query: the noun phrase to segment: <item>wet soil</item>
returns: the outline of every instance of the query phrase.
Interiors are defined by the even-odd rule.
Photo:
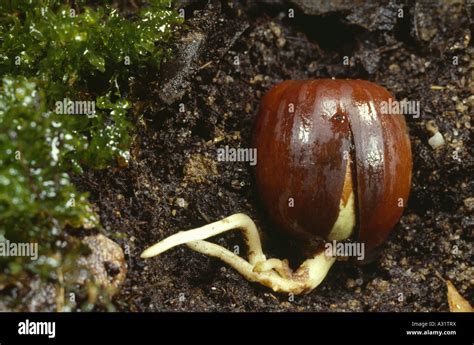
[[[474,100],[472,25],[472,5],[418,2],[407,5],[391,3],[356,5],[342,1],[322,9],[297,0],[290,2],[181,2],[187,18],[174,43],[175,58],[164,65],[161,80],[137,81],[130,98],[135,99],[135,142],[128,167],[89,172],[75,179],[80,188],[88,192],[106,233],[124,248],[128,267],[125,283],[114,301],[119,310],[130,311],[448,311],[445,284],[439,277],[451,280],[462,295],[472,302],[474,279],[472,260],[474,219],[473,180],[474,173],[471,119]],[[146,247],[178,231],[193,228],[238,212],[244,212],[257,222],[263,237],[264,250],[269,257],[288,258],[296,266],[301,259],[296,242],[276,231],[261,208],[253,179],[252,167],[247,163],[218,162],[216,150],[221,147],[249,147],[252,128],[262,96],[272,85],[286,79],[365,78],[384,86],[400,99],[421,101],[420,118],[407,117],[414,159],[413,184],[408,206],[378,260],[366,266],[356,266],[349,262],[336,262],[322,285],[305,296],[281,295],[245,280],[235,271],[219,261],[193,252],[185,247],[175,248],[157,258],[142,260],[138,255]],[[245,247],[240,234],[236,232],[216,237],[214,241],[232,250],[238,248],[245,256]],[[433,132],[433,122],[446,141],[443,146],[434,149],[427,143]]]

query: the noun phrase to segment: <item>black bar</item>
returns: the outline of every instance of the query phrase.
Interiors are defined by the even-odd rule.
[[[220,313],[75,313],[0,313],[0,345],[23,344],[207,344],[371,344],[474,344],[473,313],[375,313],[354,314],[350,313],[236,313],[230,314]],[[55,322],[55,338],[50,338],[46,335],[18,335],[19,323],[28,320],[30,327],[32,322]],[[455,331],[457,335],[407,335],[407,331]]]

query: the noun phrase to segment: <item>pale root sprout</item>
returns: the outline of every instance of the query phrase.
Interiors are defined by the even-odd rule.
[[[184,244],[196,251],[206,255],[218,258],[236,270],[248,280],[253,282],[257,282],[277,292],[298,294],[309,292],[318,286],[323,280],[336,259],[331,256],[326,256],[324,250],[303,262],[296,271],[292,271],[286,260],[273,259],[267,259],[263,253],[259,234],[256,225],[247,215],[240,213],[192,230],[179,232],[161,241],[145,250],[141,255],[142,258],[149,258],[160,254],[176,246]],[[248,261],[221,246],[204,240],[211,237],[235,229],[242,230],[249,249]]]

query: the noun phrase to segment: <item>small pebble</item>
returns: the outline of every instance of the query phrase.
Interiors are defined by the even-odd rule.
[[[271,22],[270,23],[270,29],[272,32],[277,38],[281,36],[281,27],[276,24],[277,23]]]
[[[445,141],[442,134],[440,132],[436,132],[428,141],[429,145],[434,149],[435,149],[445,144]]]
[[[276,44],[279,48],[282,48],[286,43],[286,42],[285,38],[281,37],[277,39]]]
[[[308,71],[312,73],[316,71],[318,66],[318,65],[317,61],[312,61],[308,66]]]
[[[355,287],[357,286],[355,285],[357,285],[355,280],[350,278],[348,280],[347,278],[346,284],[346,288],[351,289]]]
[[[256,75],[250,80],[250,84],[252,84],[252,85],[257,83],[263,81],[264,77],[262,74],[258,74]]]
[[[470,211],[474,210],[474,197],[470,197],[465,199],[464,198],[463,202],[466,208]]]
[[[395,73],[399,73],[400,71],[400,66],[396,64],[391,64],[389,67],[390,72]]]
[[[188,206],[188,204],[185,199],[181,198],[177,198],[176,201],[176,205],[182,208],[187,208]]]

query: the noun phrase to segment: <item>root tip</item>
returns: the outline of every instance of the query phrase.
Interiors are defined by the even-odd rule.
[[[156,256],[152,253],[151,253],[149,249],[144,250],[141,254],[140,257],[140,258],[145,259],[150,258],[154,256]]]

